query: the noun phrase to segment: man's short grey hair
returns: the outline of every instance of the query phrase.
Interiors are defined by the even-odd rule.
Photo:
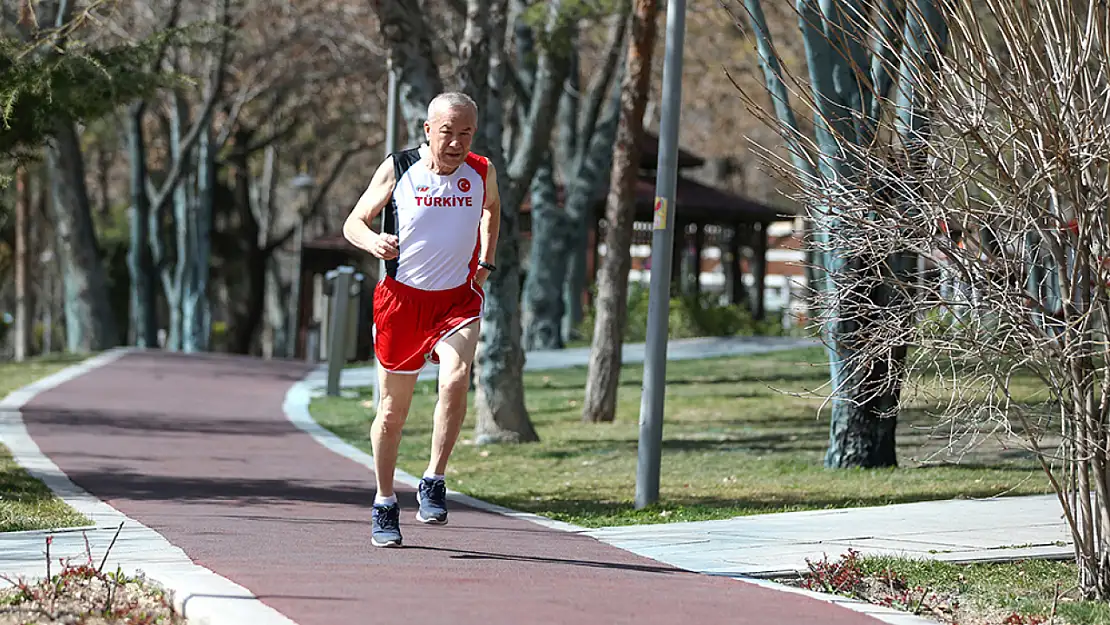
[[[446,92],[438,95],[429,103],[427,113],[427,119],[430,120],[434,118],[437,112],[449,110],[455,108],[463,108],[471,110],[477,118],[478,107],[474,100],[463,92]]]

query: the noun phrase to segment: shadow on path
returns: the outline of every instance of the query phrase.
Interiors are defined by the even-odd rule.
[[[666,566],[641,565],[609,561],[595,561],[576,559],[569,559],[475,551],[423,546],[410,546],[403,549],[455,554],[449,558],[459,560],[492,560],[578,566],[591,568],[612,569],[627,571],[673,575],[677,574],[686,575],[697,575],[686,571]]]

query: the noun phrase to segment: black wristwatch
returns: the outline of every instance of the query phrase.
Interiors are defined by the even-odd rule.
[[[496,271],[496,266],[490,263],[483,261],[479,261],[478,266],[483,268],[491,272]]]

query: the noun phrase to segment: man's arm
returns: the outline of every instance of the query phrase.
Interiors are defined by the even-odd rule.
[[[369,226],[390,201],[395,183],[395,176],[392,158],[387,158],[376,170],[368,187],[344,222],[343,231],[345,238],[354,245],[383,260],[390,260],[398,256],[398,241],[394,235],[375,233]]]
[[[495,265],[496,249],[499,233],[501,204],[495,167],[491,163],[488,168],[485,184],[485,198],[480,226],[479,236],[481,245],[480,260],[491,265]],[[485,268],[479,267],[475,277],[483,286],[490,273]]]

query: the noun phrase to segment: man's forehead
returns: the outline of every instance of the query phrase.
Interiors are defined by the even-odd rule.
[[[474,125],[476,121],[473,113],[463,110],[453,109],[451,110],[438,112],[430,121],[432,125],[441,127],[448,126],[460,126],[469,127]]]

